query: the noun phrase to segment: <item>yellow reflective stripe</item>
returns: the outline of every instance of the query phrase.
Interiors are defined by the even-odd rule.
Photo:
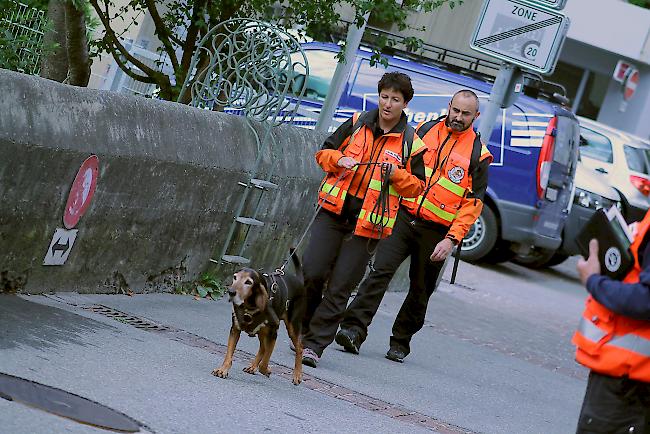
[[[441,177],[437,182],[439,185],[455,194],[460,197],[464,197],[463,196],[465,192],[465,188],[460,186],[456,184],[444,177]]]
[[[434,171],[433,169],[425,166],[425,175],[428,179],[429,178],[433,175]]]
[[[340,192],[340,188],[328,183],[324,183],[321,189],[321,191],[322,191],[335,197],[339,197],[338,196]]]
[[[375,179],[371,179],[367,188],[377,191],[381,191],[381,181]],[[392,184],[390,185],[389,186],[389,194],[393,196],[399,196],[399,195],[394,188]]]
[[[361,210],[359,217],[360,219],[369,221],[373,224],[377,225],[381,224],[383,226],[387,228],[392,228],[396,222],[396,218],[390,218],[386,216],[382,217],[374,213],[368,213],[368,218],[366,219],[366,210]]]
[[[422,204],[423,207],[442,219],[451,223],[455,217],[455,214],[450,213],[438,207],[428,200],[426,198]]]
[[[418,201],[423,197],[421,196],[417,197],[419,198],[409,198],[403,197],[402,200],[405,201],[412,202],[416,202],[416,200]]]
[[[424,142],[420,138],[416,136],[416,137],[413,142],[411,149],[411,155],[415,154],[417,151],[426,146]]]
[[[341,191],[341,189],[340,188],[326,182],[325,182],[321,188],[321,191],[334,197],[338,197]],[[345,199],[345,198],[347,194],[347,190],[342,191],[341,200]]]
[[[481,157],[489,153],[489,151],[485,145],[482,145],[481,150]]]

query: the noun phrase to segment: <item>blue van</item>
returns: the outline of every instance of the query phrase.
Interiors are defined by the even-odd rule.
[[[463,241],[462,258],[466,260],[498,262],[511,259],[515,253],[525,253],[531,248],[556,249],[560,246],[562,230],[569,212],[579,143],[579,124],[574,115],[565,109],[546,101],[520,95],[515,104],[502,110],[487,145],[494,157],[490,170],[489,186],[483,212]],[[490,82],[397,56],[386,56],[389,64],[388,70],[397,70],[411,76],[415,94],[408,106],[407,115],[412,125],[446,114],[448,103],[452,95],[462,88],[473,89],[482,101],[487,101],[492,86]],[[328,91],[328,87],[336,67],[335,55],[339,50],[338,45],[322,43],[307,43],[302,46],[308,58],[310,71],[304,98],[301,104],[303,116],[296,118],[294,124],[312,128]],[[355,112],[377,108],[377,83],[386,68],[370,66],[371,51],[362,48],[358,52],[337,109],[334,120],[337,124],[343,122]]]

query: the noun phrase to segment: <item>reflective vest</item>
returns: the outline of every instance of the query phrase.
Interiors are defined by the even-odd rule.
[[[377,239],[389,237],[396,220],[400,197],[390,183],[384,194],[387,196],[385,201],[380,201],[382,186],[381,165],[373,165],[368,169],[372,174],[355,227],[354,234],[360,236]],[[319,191],[319,202],[324,209],[340,215],[353,177],[353,172],[357,170],[365,170],[367,166],[355,166],[355,168],[344,172],[328,173],[321,184]],[[362,159],[366,146],[371,146],[375,141],[372,130],[363,124],[358,125],[360,113],[354,113],[353,118],[353,131],[349,138],[343,141],[339,149],[344,155],[365,163]],[[378,157],[374,162],[381,163],[391,163],[402,166],[406,165],[407,161],[402,161],[404,148],[405,133],[389,133],[382,136],[382,140],[386,140]],[[409,155],[415,154],[420,149],[425,147],[423,142],[415,135]]]
[[[439,118],[437,122],[428,132],[424,132],[422,139],[428,148],[424,156],[426,183],[426,188],[422,195],[416,198],[403,198],[402,203],[412,214],[428,221],[450,226],[455,218],[465,197],[472,188],[469,170],[474,148],[480,149],[476,163],[488,158],[492,161],[492,156],[485,145],[481,144],[480,137],[472,129],[454,136],[450,135],[444,122],[444,118]],[[439,162],[439,153],[444,143],[444,148],[452,147],[448,157]],[[420,131],[423,126],[422,122],[415,131]],[[438,136],[442,138],[442,142],[438,140]]]
[[[572,341],[577,347],[576,360],[581,364],[599,373],[616,377],[626,376],[639,381],[650,382],[650,321],[632,319],[615,313],[611,311],[596,301],[593,297],[589,296],[578,328],[573,337]],[[638,283],[641,270],[638,258],[638,249],[646,233],[650,227],[650,211],[638,226],[638,232],[630,249],[635,261],[634,266],[624,279],[623,283]]]

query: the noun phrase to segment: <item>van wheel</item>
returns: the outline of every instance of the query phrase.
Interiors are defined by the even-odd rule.
[[[461,254],[461,259],[468,262],[477,262],[483,259],[492,251],[496,244],[498,230],[497,221],[494,213],[489,206],[484,206],[481,214],[472,226],[464,239]]]
[[[524,255],[517,255],[513,258],[512,262],[532,269],[540,269],[549,266],[555,255],[557,254],[555,250],[551,250],[536,248],[533,247],[528,254]]]
[[[553,266],[558,265],[565,261],[565,260],[569,258],[569,255],[559,253],[555,253],[553,257],[547,262],[547,266]]]

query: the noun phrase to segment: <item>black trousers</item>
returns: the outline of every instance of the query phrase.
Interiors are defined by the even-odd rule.
[[[307,308],[303,323],[303,344],[305,348],[310,348],[320,356],[325,348],[333,341],[350,296],[364,275],[368,263],[379,241],[354,235],[356,218],[338,216],[322,209],[317,216],[311,229],[310,240],[303,257],[303,269],[307,299]]]
[[[360,286],[356,296],[346,310],[341,328],[353,330],[358,333],[361,343],[366,339],[368,327],[377,311],[390,282],[399,266],[408,256],[412,257],[409,272],[410,285],[408,293],[393,324],[390,346],[403,350],[407,355],[410,351],[410,341],[413,335],[422,328],[429,299],[433,292],[444,261],[432,262],[430,256],[438,243],[444,238],[448,230],[445,226],[414,219],[412,215],[401,207],[392,235],[379,242],[374,261],[373,269]]]
[[[577,434],[616,433],[650,434],[650,383],[633,380],[627,378],[611,377],[591,371],[577,427]]]

